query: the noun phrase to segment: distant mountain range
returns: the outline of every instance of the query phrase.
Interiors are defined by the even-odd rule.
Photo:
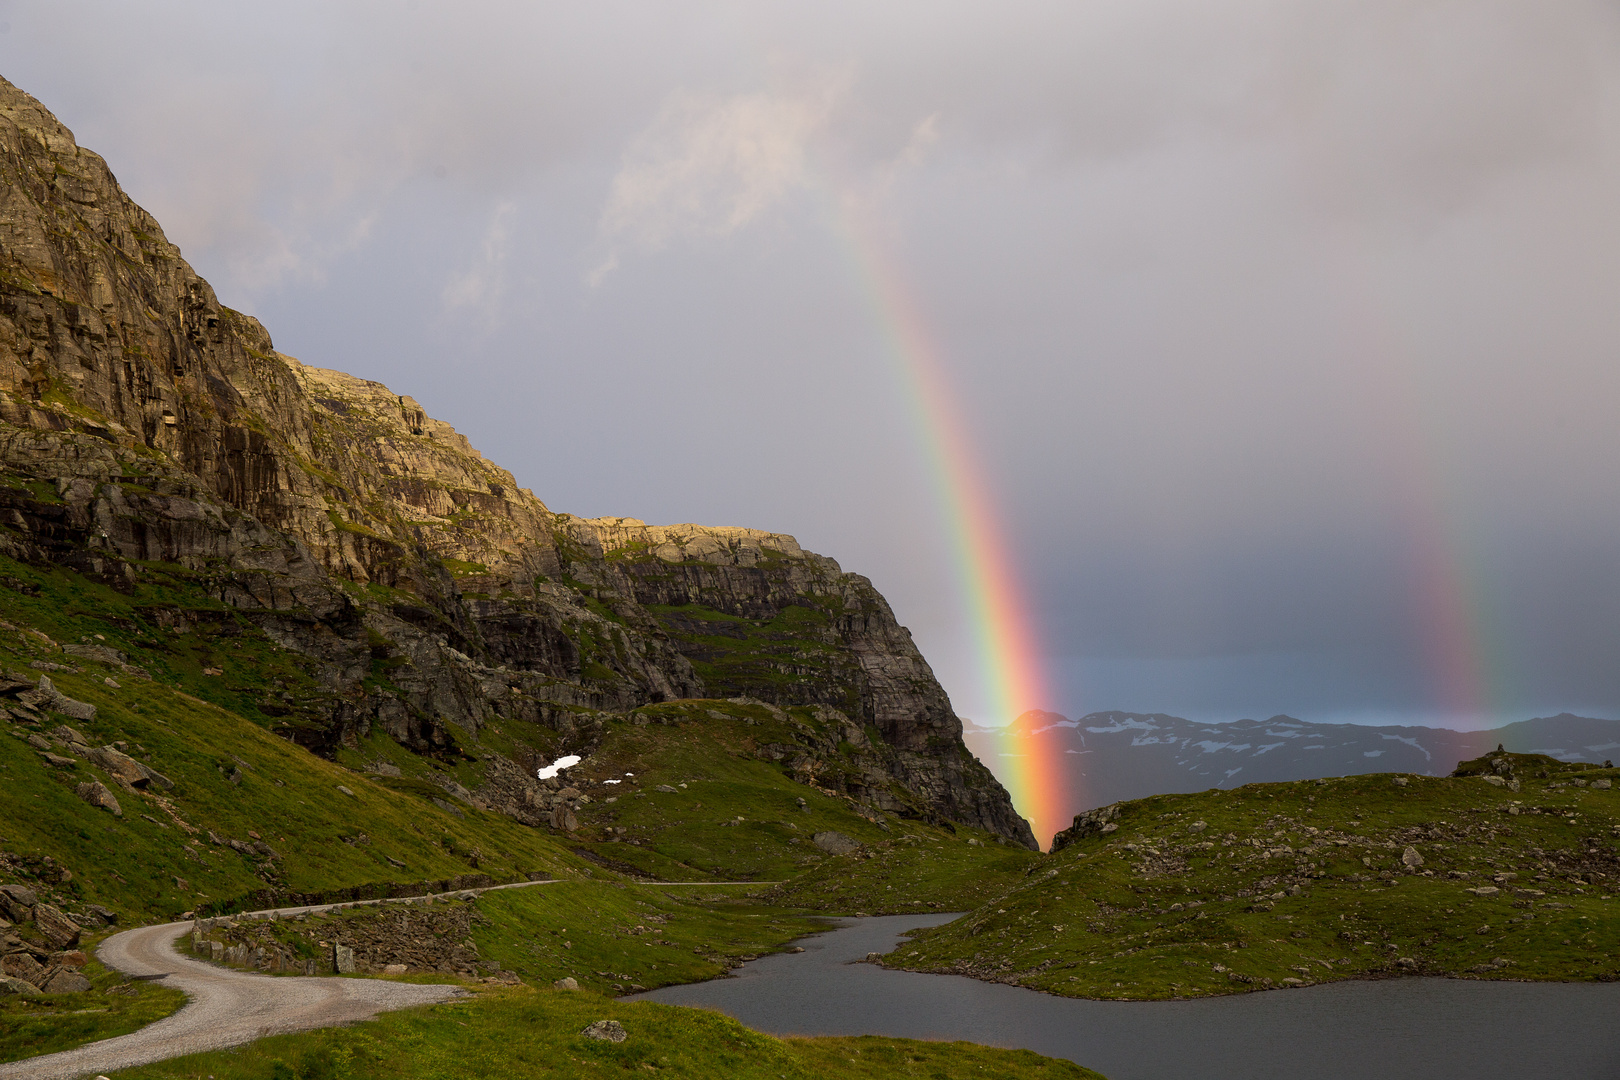
[[[965,742],[992,770],[1004,775],[1011,756],[1062,755],[1069,761],[1067,801],[1075,813],[1121,800],[1163,793],[1237,787],[1250,782],[1299,780],[1381,771],[1442,775],[1499,745],[1512,752],[1545,754],[1564,760],[1602,761],[1620,756],[1620,721],[1581,717],[1566,713],[1474,732],[1422,727],[1311,723],[1281,714],[1263,722],[1250,719],[1218,723],[1200,723],[1169,715],[1100,711],[1072,721],[1061,714],[1031,710],[1002,730],[964,721]]]

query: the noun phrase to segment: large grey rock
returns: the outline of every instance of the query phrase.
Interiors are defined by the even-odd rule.
[[[0,973],[8,977],[16,978],[33,983],[45,969],[32,955],[24,950],[7,954],[0,958]]]
[[[602,1020],[590,1024],[579,1033],[583,1036],[589,1038],[619,1043],[626,1041],[627,1033],[617,1020]]]
[[[37,930],[54,946],[59,949],[68,949],[78,944],[80,938],[81,930],[77,923],[52,905],[41,903],[34,907],[34,920]]]
[[[576,991],[580,988],[578,982],[572,977],[565,977],[554,981],[553,986],[554,989],[566,991]]]
[[[333,945],[333,965],[334,971],[340,974],[351,973],[355,971],[354,953],[352,947],[340,945]]]
[[[828,830],[814,834],[812,841],[817,847],[829,853],[837,855],[847,854],[858,850],[862,847],[859,842],[840,832]]]
[[[153,785],[166,790],[174,788],[173,781],[112,746],[88,749],[86,756],[92,763],[104,769],[117,781],[127,786],[138,789]]]
[[[92,989],[89,980],[77,972],[66,968],[62,968],[57,970],[44,981],[40,988],[47,994],[79,993]]]
[[[1403,852],[1401,861],[1406,868],[1410,870],[1415,870],[1419,869],[1424,865],[1424,861],[1420,853],[1413,846],[1406,846]]]
[[[40,989],[32,984],[21,979],[5,976],[0,976],[0,995],[6,994],[19,995],[37,995],[41,993]]]
[[[17,884],[0,885],[0,904],[9,904],[31,909],[39,902],[35,891],[25,886]]]
[[[112,792],[98,781],[89,781],[76,785],[75,794],[80,798],[94,806],[108,810],[118,817],[122,817],[122,809]]]

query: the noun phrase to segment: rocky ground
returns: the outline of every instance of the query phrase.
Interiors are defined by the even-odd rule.
[[[111,913],[100,910],[71,914],[41,899],[37,891],[18,884],[0,885],[0,993],[29,995],[79,993],[90,989],[90,982],[81,973],[87,962],[86,954],[78,948],[84,927],[107,927]],[[0,864],[15,865],[22,861],[9,853],[0,853]]]
[[[291,973],[303,975],[365,973],[398,975],[431,972],[469,977],[499,978],[500,962],[481,959],[471,933],[474,923],[487,924],[468,895],[462,900],[425,900],[355,911],[300,913],[256,919],[229,916],[198,920],[186,943],[193,955],[225,965],[273,973]]]

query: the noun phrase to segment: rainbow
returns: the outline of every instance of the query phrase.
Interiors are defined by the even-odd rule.
[[[1043,655],[1015,565],[1000,527],[1001,518],[967,435],[968,430],[944,369],[943,354],[905,278],[853,201],[845,199],[837,230],[847,246],[858,280],[904,390],[910,420],[928,464],[932,489],[947,525],[956,582],[973,631],[981,688],[992,712],[987,721],[1008,724],[1000,740],[1005,751],[995,771],[1008,788],[1016,808],[1028,818],[1043,848],[1074,814],[1063,760],[1047,760],[1016,743],[1009,723],[1026,711],[1052,702],[1042,665]]]

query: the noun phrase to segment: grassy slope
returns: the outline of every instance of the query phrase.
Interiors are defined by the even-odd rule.
[[[1620,791],[1574,786],[1570,780],[1620,776],[1617,770],[1564,765],[1549,758],[1505,754],[1523,781],[1518,793],[1474,778],[1400,778],[1384,774],[1155,797],[1123,804],[1116,831],[1079,840],[1034,868],[1020,885],[954,924],[921,933],[889,957],[891,965],[926,971],[955,971],[1074,996],[1143,999],[1221,994],[1284,984],[1410,973],[1522,979],[1608,979],[1620,976],[1620,930],[1616,841],[1620,834]],[[1408,847],[1422,860],[1421,868],[1405,865]]]
[[[480,871],[505,880],[538,871],[569,879],[566,884],[489,895],[478,903],[488,920],[474,933],[482,955],[543,985],[565,974],[603,990],[706,978],[812,930],[794,908],[847,912],[971,906],[980,890],[1008,888],[1034,855],[896,817],[875,814],[753,755],[764,742],[791,742],[790,723],[817,726],[812,713],[794,709],[788,725],[768,709],[719,701],[669,703],[609,721],[607,740],[573,776],[598,781],[637,772],[636,785],[594,786],[576,835],[537,830],[462,804],[459,817],[428,802],[435,773],[476,786],[484,747],[466,742],[441,760],[421,758],[377,734],[328,763],[273,733],[321,702],[298,663],[176,567],[130,597],[66,572],[0,561],[0,668],[35,678],[34,661],[76,668],[49,673],[62,693],[98,706],[96,720],[72,723],[94,746],[123,741],[136,758],[177,782],[172,791],[135,794],[80,758],[68,769],[51,768],[24,738],[49,733],[62,716],[34,725],[0,719],[0,850],[19,856],[0,879],[24,881],[69,911],[102,903],[131,924],[175,917],[185,910],[239,910],[270,886],[285,894],[404,884]],[[109,983],[82,995],[81,1010],[8,1003],[0,1059],[114,1034],[177,1006],[148,986],[128,1001]],[[775,894],[775,908],[758,906],[745,886],[653,887],[619,881],[611,866],[631,867],[666,880],[773,882],[807,872],[808,888]],[[62,651],[71,642],[112,646],[154,675],[148,680]],[[107,783],[124,807],[120,818],[77,799],[72,786],[90,778]],[[821,830],[837,830],[866,845],[858,856],[829,857],[809,841]],[[279,854],[273,861],[208,843],[207,830],[248,842],[255,831]],[[982,1063],[978,1051],[931,1049],[918,1058],[954,1076],[952,1061]],[[404,778],[365,776],[357,770],[380,757],[406,770]],[[491,743],[544,743],[549,732],[491,732]],[[57,884],[46,857],[72,875]]]
[[[779,1080],[814,1080],[821,1077],[865,1078],[926,1077],[941,1080],[1085,1080],[1099,1075],[1064,1061],[1044,1058],[1027,1051],[997,1049],[966,1043],[936,1043],[884,1038],[779,1039],[754,1032],[716,1012],[643,1003],[620,1003],[586,992],[517,989],[482,993],[473,1001],[387,1014],[364,1024],[291,1036],[269,1037],[239,1050],[199,1055],[114,1074],[117,1078],[162,1080],[337,1080],[351,1077],[461,1080],[468,1077],[645,1076]],[[620,1045],[578,1035],[588,1023],[617,1019],[630,1036]]]
[[[971,906],[988,881],[1007,887],[1035,854],[996,846],[988,834],[963,826],[955,832],[858,807],[848,797],[795,781],[784,767],[755,757],[760,745],[791,742],[793,722],[820,729],[810,709],[789,709],[786,724],[765,707],[697,700],[650,706],[611,722],[605,744],[570,776],[595,781],[621,779],[620,785],[589,787],[597,800],[582,810],[578,847],[667,881],[787,881],[804,874],[809,887],[771,894],[778,903],[821,910],[877,912],[930,904],[936,907]],[[877,855],[885,872],[902,863],[913,868],[897,895],[869,858],[830,856],[811,842],[817,832],[840,831]],[[890,853],[907,857],[889,862]]]

